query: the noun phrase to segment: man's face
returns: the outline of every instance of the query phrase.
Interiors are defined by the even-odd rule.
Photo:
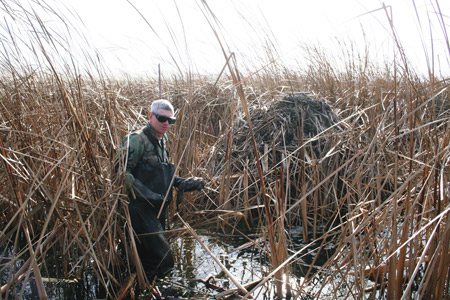
[[[167,120],[163,122],[159,121],[154,113],[150,112],[149,113],[149,121],[152,128],[157,137],[160,138],[170,129],[171,125],[168,120]],[[173,117],[173,112],[169,110],[167,110],[159,109],[156,114],[161,116],[168,117]]]

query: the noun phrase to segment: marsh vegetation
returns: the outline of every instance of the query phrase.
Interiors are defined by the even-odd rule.
[[[269,67],[243,75],[241,66],[229,55],[223,74],[211,78],[193,74],[179,74],[152,78],[112,77],[93,58],[91,68],[84,70],[68,59],[64,65],[56,61],[54,47],[64,46],[64,37],[52,35],[52,30],[39,21],[39,16],[11,1],[0,1],[11,18],[28,26],[30,46],[24,53],[17,46],[24,37],[18,35],[13,26],[4,26],[2,33],[0,129],[0,252],[1,299],[22,298],[31,288],[41,298],[59,298],[55,291],[63,284],[71,288],[75,298],[99,297],[100,293],[111,299],[131,298],[136,290],[149,285],[141,269],[131,240],[132,234],[121,179],[113,176],[113,159],[123,136],[145,124],[149,101],[162,97],[172,101],[177,110],[177,122],[169,135],[171,158],[181,176],[201,176],[208,181],[202,193],[185,194],[181,207],[170,209],[170,235],[176,250],[178,267],[173,276],[154,283],[160,290],[177,284],[177,278],[202,281],[222,289],[203,289],[203,297],[270,297],[302,299],[448,299],[450,295],[450,185],[450,100],[449,79],[439,77],[432,72],[427,77],[414,73],[399,46],[396,60],[382,65],[369,60],[368,55],[356,54],[349,49],[338,66],[319,47],[308,47],[308,64],[293,70],[272,61]],[[193,258],[218,258],[226,268],[233,266],[221,259],[220,252],[237,251],[234,261],[258,259],[262,269],[249,279],[215,267],[210,274],[186,270],[191,249],[197,251]],[[205,278],[187,278],[210,275],[220,280],[212,282]],[[30,51],[38,63],[29,64]]]

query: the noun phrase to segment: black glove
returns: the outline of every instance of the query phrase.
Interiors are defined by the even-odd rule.
[[[132,186],[134,194],[136,198],[136,199],[141,200],[147,201],[155,207],[160,207],[163,203],[164,199],[164,195],[158,194],[152,191],[143,184],[139,179],[135,179]]]
[[[203,189],[205,185],[205,181],[203,178],[199,177],[191,177],[183,180],[182,181],[179,186],[179,190],[185,191],[187,192],[197,190],[199,191]]]

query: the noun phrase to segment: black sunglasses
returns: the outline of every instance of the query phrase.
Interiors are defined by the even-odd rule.
[[[167,121],[170,123],[168,124],[174,124],[176,120],[176,118],[174,117],[170,117],[162,115],[155,113],[153,113],[153,114],[159,122],[164,123]]]

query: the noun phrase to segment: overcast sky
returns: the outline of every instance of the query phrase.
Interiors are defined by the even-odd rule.
[[[422,71],[426,70],[426,57],[431,55],[432,44],[436,66],[450,71],[449,60],[450,55],[444,33],[449,27],[450,1],[424,0],[389,0],[383,2],[376,0],[227,0],[48,0],[58,13],[72,21],[91,47],[98,50],[106,67],[115,72],[155,75],[159,64],[164,72],[188,72],[218,74],[223,67],[225,59],[213,30],[217,32],[228,53],[235,52],[238,62],[249,67],[261,65],[267,61],[267,52],[283,65],[302,65],[302,45],[320,45],[327,48],[330,54],[342,49],[341,43],[346,43],[345,49],[350,50],[349,42],[355,44],[360,52],[367,46],[372,59],[389,60],[394,52],[394,44],[387,14],[393,17],[393,25],[413,65]],[[440,8],[445,26],[439,23],[436,14]],[[78,18],[72,17],[68,11],[77,14]],[[52,26],[57,20],[45,24]],[[418,13],[417,17],[414,3]]]

